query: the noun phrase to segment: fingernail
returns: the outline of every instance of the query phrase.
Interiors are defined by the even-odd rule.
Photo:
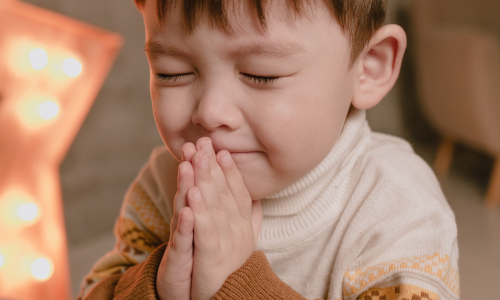
[[[201,200],[200,199],[200,196],[199,189],[196,187],[194,187],[192,191],[192,200],[197,201]]]
[[[208,158],[208,154],[205,154],[204,156],[200,158],[200,166],[203,168],[208,168],[209,166]]]
[[[229,165],[231,162],[230,153],[226,152],[223,152],[221,159],[221,162],[225,165]]]
[[[205,150],[207,154],[208,153],[211,152],[212,148],[211,144],[211,140],[208,140],[208,141],[201,145],[201,149]]]

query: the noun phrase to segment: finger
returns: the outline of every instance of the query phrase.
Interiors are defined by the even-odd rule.
[[[202,149],[193,155],[193,163],[195,186],[199,188],[201,195],[208,210],[214,221],[216,227],[220,235],[224,238],[228,237],[231,228],[229,223],[228,214],[224,205],[221,200],[219,191],[213,179],[212,178],[207,154]]]
[[[206,151],[204,152],[208,154],[209,162],[212,178],[216,184],[223,204],[226,208],[228,210],[228,214],[234,213],[238,209],[230,192],[228,185],[227,185],[225,176],[222,170],[217,161],[216,156],[211,139],[207,137],[203,137],[198,140],[196,144],[196,149]]]
[[[189,290],[191,283],[191,278],[193,266],[193,254],[194,250],[193,243],[193,239],[194,217],[192,211],[186,207],[180,211],[178,226],[173,234],[159,267],[157,280],[161,282],[158,291],[169,299],[190,299],[188,294],[186,298],[186,289]]]
[[[188,254],[192,255],[193,236],[194,222],[194,215],[189,207],[184,207],[179,214],[179,218],[177,226],[172,244],[172,249],[180,254]]]
[[[187,197],[189,206],[193,213],[194,217],[194,234],[193,239],[195,248],[201,250],[201,253],[213,253],[216,251],[220,250],[220,241],[219,234],[211,216],[205,204],[205,202],[200,191],[197,187],[189,189]]]
[[[177,192],[174,198],[174,214],[172,220],[170,224],[170,236],[174,236],[173,235],[177,226],[178,219],[181,209],[187,206],[186,197],[187,192],[190,188],[194,186],[194,172],[192,166],[190,162],[184,161],[179,166],[178,171],[177,188]]]
[[[251,216],[251,211],[252,201],[250,195],[242,177],[237,167],[232,158],[230,153],[226,150],[221,150],[217,155],[217,160],[219,161],[221,168],[224,173],[226,180],[228,186],[234,199],[238,206],[240,214],[245,220],[250,220]]]
[[[253,200],[252,203],[251,214],[252,224],[254,232],[255,241],[255,245],[258,245],[258,238],[260,231],[261,226],[263,217],[262,209],[261,200]]]
[[[196,151],[196,148],[194,144],[190,142],[188,142],[183,145],[181,149],[181,160],[184,161],[191,161],[192,157]]]

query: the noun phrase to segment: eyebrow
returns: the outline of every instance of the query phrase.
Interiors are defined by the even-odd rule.
[[[263,56],[279,60],[291,58],[307,51],[303,46],[292,42],[280,42],[278,43],[252,44],[240,46],[234,51],[230,52],[230,56],[255,56],[253,55]],[[154,41],[147,41],[144,46],[144,50],[150,57],[169,56],[184,58],[189,57],[188,53],[172,46],[164,45]]]

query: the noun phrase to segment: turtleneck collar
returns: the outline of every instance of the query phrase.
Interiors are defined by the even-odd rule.
[[[369,139],[370,130],[366,121],[365,110],[352,109],[349,113],[339,138],[331,150],[319,165],[307,174],[286,188],[262,200],[263,213],[264,217],[259,238],[259,247],[267,248],[283,239],[293,235],[295,240],[300,236],[299,232],[305,233],[311,227],[318,223],[327,212],[331,216],[332,209],[337,210],[343,208],[343,192],[346,185],[344,181],[355,162],[357,158],[362,152]]]

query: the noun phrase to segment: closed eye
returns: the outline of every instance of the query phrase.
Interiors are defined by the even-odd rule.
[[[156,76],[159,81],[166,81],[175,82],[181,79],[190,75],[191,75],[191,73],[179,74],[175,74],[171,75],[158,73]],[[256,76],[242,73],[243,75],[255,83],[259,83],[270,84],[280,78],[278,77],[274,77]]]
[[[244,76],[248,78],[252,81],[256,83],[259,83],[270,84],[280,78],[278,77],[270,77],[256,76],[242,73]]]
[[[190,73],[180,74],[169,75],[167,74],[161,74],[160,73],[156,74],[156,76],[159,81],[169,81],[174,82],[181,79],[186,76],[190,75]]]

